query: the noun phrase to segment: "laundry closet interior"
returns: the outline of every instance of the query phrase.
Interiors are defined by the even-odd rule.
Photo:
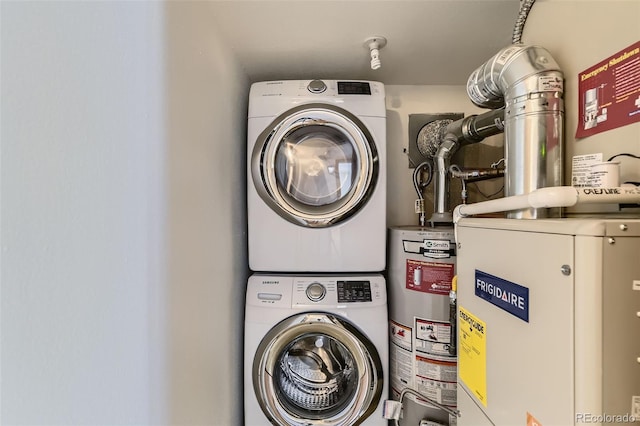
[[[469,75],[511,43],[521,0],[315,1],[230,1],[198,2],[3,2],[0,7],[2,24],[2,196],[3,200],[2,367],[3,389],[0,423],[240,425],[246,418],[245,396],[253,382],[244,373],[255,364],[246,360],[245,312],[249,278],[259,272],[264,287],[286,284],[289,300],[305,302],[335,297],[337,309],[375,301],[382,290],[389,294],[391,249],[409,238],[390,230],[420,225],[414,182],[416,166],[427,160],[416,141],[423,125],[443,119],[454,121],[492,110],[475,104],[466,92]],[[347,100],[345,104],[317,105],[320,121],[338,115],[384,130],[372,152],[342,150],[342,182],[330,184],[337,193],[358,192],[357,173],[385,179],[360,203],[376,217],[353,230],[360,254],[343,264],[339,255],[314,270],[302,253],[325,236],[290,234],[297,245],[287,244],[281,235],[301,225],[299,217],[273,221],[269,191],[252,194],[251,185],[270,182],[286,187],[286,176],[252,178],[253,138],[267,142],[280,129],[268,127],[285,109],[261,114],[260,130],[251,131],[250,91],[260,89],[265,98],[283,96],[280,87],[291,82],[307,101],[314,92]],[[528,14],[521,38],[524,45],[542,47],[558,64],[563,76],[563,150],[560,156],[562,185],[571,185],[573,157],[601,154],[603,161],[621,153],[640,154],[640,122],[579,138],[575,131],[582,126],[579,73],[640,41],[640,3],[636,0],[537,0]],[[489,168],[504,158],[504,134],[498,132],[458,148],[449,161],[461,167]],[[568,208],[565,216],[638,220],[639,211],[598,204]],[[467,204],[504,196],[503,177],[466,184]],[[373,397],[379,402],[365,424],[383,424],[380,413],[392,387],[388,355],[363,361],[386,370],[384,383]],[[326,363],[310,350],[334,344],[316,334],[291,351],[302,359]],[[619,170],[621,181],[640,182],[639,160],[621,156]],[[494,249],[472,219],[464,233],[476,251]],[[384,169],[363,171],[346,164],[350,154],[383,160]],[[382,93],[373,113],[348,107],[348,100]],[[423,191],[426,222],[438,207],[434,179]],[[358,328],[389,328],[390,316],[385,306]],[[462,202],[461,179],[450,178],[447,213]],[[274,146],[255,153],[258,164],[266,157],[281,163],[291,158]],[[261,260],[252,268],[251,234],[259,230]],[[257,298],[283,297],[282,291],[252,290]],[[427,261],[401,260],[412,274]],[[264,207],[250,223],[250,198]],[[446,232],[431,239],[450,242],[455,248],[455,236]],[[522,241],[540,230],[531,225],[515,243]],[[491,331],[500,328],[489,314],[482,316]],[[343,353],[361,346],[345,337]],[[436,332],[440,321],[424,321],[424,327]],[[424,344],[437,352],[436,341],[425,335]],[[509,365],[524,367],[516,350]],[[439,265],[440,271],[451,279],[453,267]],[[284,412],[297,413],[293,396]],[[493,401],[508,397],[487,389]],[[380,66],[371,66],[375,47]],[[295,186],[295,164],[288,182]],[[553,232],[587,232],[579,228]],[[331,412],[340,422],[338,405]],[[294,206],[305,199],[290,197]],[[361,395],[344,385],[345,393]],[[625,399],[626,412],[635,407]],[[372,47],[372,38],[385,44]],[[324,205],[336,204],[329,196]]]

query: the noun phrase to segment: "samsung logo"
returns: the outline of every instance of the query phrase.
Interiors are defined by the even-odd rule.
[[[279,282],[280,281],[276,280],[267,281],[269,280],[264,280],[263,279],[262,284],[270,285],[268,284],[279,284]]]
[[[475,295],[509,313],[527,322],[529,321],[529,290],[528,288],[481,271],[475,270]]]

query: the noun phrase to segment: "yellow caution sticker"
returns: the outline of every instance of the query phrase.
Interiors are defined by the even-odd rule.
[[[460,379],[482,404],[487,407],[486,380],[486,324],[475,316],[462,307],[459,307],[459,332],[458,336],[459,352],[458,357]]]

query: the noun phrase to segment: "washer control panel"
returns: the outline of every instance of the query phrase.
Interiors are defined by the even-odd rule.
[[[279,308],[285,308],[298,307],[304,309],[311,307],[326,309],[337,309],[386,305],[387,300],[385,278],[381,275],[351,275],[335,276],[321,275],[309,276],[299,275],[279,276],[268,274],[254,274],[248,279],[246,300],[247,304],[264,307]]]
[[[326,290],[325,286],[318,282],[310,283],[306,289],[306,294],[309,300],[316,302],[322,300],[326,294]]]
[[[372,302],[371,282],[367,280],[359,280],[357,281],[337,281],[338,297],[338,303],[357,302]]]
[[[292,306],[308,306],[341,307],[369,304],[386,304],[385,285],[383,277],[365,276],[357,276],[330,277],[306,277],[298,276],[293,279],[292,292]]]

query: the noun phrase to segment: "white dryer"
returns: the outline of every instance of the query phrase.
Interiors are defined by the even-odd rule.
[[[303,81],[277,81],[254,83],[250,90],[248,114],[248,236],[249,268],[254,271],[283,272],[379,272],[385,269],[386,237],[386,115],[384,85],[378,82],[364,81],[307,80]]]
[[[386,425],[382,410],[384,401],[387,397],[388,338],[387,306],[385,280],[381,275],[315,276],[280,276],[264,274],[254,274],[248,279],[245,314],[244,401],[245,425],[253,426],[274,424],[284,426],[314,426]]]

